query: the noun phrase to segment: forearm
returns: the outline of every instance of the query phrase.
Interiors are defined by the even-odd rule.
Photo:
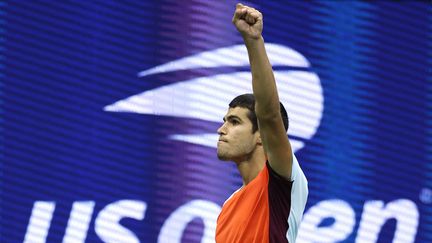
[[[238,3],[232,20],[238,30],[242,35],[248,51],[249,59],[252,75],[252,81],[253,91],[255,98],[255,111],[258,119],[259,131],[266,156],[272,168],[280,175],[287,179],[291,179],[292,163],[292,150],[287,137],[280,111],[279,99],[274,76],[273,71],[266,52],[263,37],[262,39],[263,19],[262,14],[253,8],[248,7]]]
[[[243,38],[248,51],[250,66],[251,67],[253,92],[256,100],[256,105],[255,107],[258,118],[274,117],[275,114],[279,114],[279,100],[274,76],[273,71],[266,52],[263,37],[254,39]]]

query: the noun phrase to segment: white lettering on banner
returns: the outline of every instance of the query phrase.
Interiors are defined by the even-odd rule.
[[[55,202],[46,202],[36,201],[34,204],[24,240],[24,243],[44,243],[48,234],[48,230],[50,226],[53,214],[55,207]]]
[[[305,214],[299,230],[297,241],[307,243],[320,242],[324,243],[337,242],[344,240],[351,234],[355,225],[355,213],[351,206],[346,201],[336,200],[328,200],[320,202],[308,210]],[[333,224],[327,227],[319,227],[320,223],[327,218],[332,218],[335,220]]]
[[[107,205],[98,215],[95,222],[95,230],[97,234],[104,242],[109,243],[127,242],[131,243],[140,242],[136,235],[134,233],[120,225],[119,221],[123,218],[133,218],[139,220],[144,219],[147,204],[141,201],[131,200],[122,200],[117,202]]]
[[[388,219],[392,218],[396,219],[397,225],[394,236],[393,243],[410,243],[415,241],[419,219],[419,214],[418,209],[415,203],[407,199],[399,199],[388,203],[384,206],[384,202],[380,201],[368,201],[365,203],[356,240],[356,243],[365,243],[376,242],[380,232],[384,224]],[[324,242],[322,243],[338,242],[346,239],[353,232],[355,221],[355,213],[351,206],[346,202],[339,200],[326,200],[319,203],[312,207],[305,213],[299,232],[297,242],[301,243]],[[331,218],[335,220],[333,224],[327,227],[319,227],[320,223],[327,218]]]
[[[419,220],[419,213],[416,204],[409,200],[405,199],[400,199],[388,203],[385,207],[383,201],[370,201],[365,204],[356,240],[356,243],[362,243],[375,242],[377,241],[380,230],[386,221],[391,218],[395,218],[397,222],[393,243],[403,243],[414,242]]]
[[[63,239],[63,243],[69,243],[84,242],[87,235],[88,230],[95,204],[93,201],[86,201],[82,202],[74,202],[72,209],[66,229],[65,235]]]
[[[419,212],[415,203],[407,199],[399,199],[386,204],[382,201],[366,201],[364,207],[355,243],[376,242],[385,222],[390,219],[396,219],[396,226],[393,243],[407,243],[414,242],[419,222]],[[345,240],[353,233],[356,217],[353,209],[348,202],[342,200],[334,199],[319,202],[307,210],[303,218],[296,243],[329,242],[337,242]],[[216,226],[216,220],[220,210],[220,206],[211,201],[203,200],[193,200],[182,205],[170,214],[162,226],[158,238],[158,243],[180,243],[186,227],[193,219],[198,218],[202,219],[204,224],[204,230],[201,243],[213,243]],[[120,200],[107,205],[97,215],[95,221],[95,231],[99,238],[107,243],[118,242],[140,242],[136,234],[119,223],[122,218],[129,218],[140,220],[144,219],[147,206],[146,202],[135,200]],[[74,202],[63,239],[63,243],[74,242],[79,243],[85,241],[95,205],[95,201]],[[55,208],[55,202],[35,201],[24,240],[25,243],[45,243]],[[326,226],[319,226],[326,219],[334,219],[333,224]]]
[[[216,221],[221,209],[220,206],[212,202],[203,200],[194,200],[180,207],[171,214],[165,222],[162,227],[158,239],[158,243],[181,243],[181,239],[184,231],[188,224],[195,218],[202,218],[204,225],[204,233],[202,238],[201,243],[211,243],[215,242]]]

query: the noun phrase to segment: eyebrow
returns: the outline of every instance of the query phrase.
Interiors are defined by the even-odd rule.
[[[230,115],[228,116],[223,118],[224,123],[226,120],[235,119],[239,119],[237,120],[241,121],[243,120],[239,117],[235,115]]]

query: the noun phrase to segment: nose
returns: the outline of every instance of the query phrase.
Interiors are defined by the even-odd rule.
[[[226,130],[225,123],[224,123],[217,129],[217,133],[220,135],[226,135]]]

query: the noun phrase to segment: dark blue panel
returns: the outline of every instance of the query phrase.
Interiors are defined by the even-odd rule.
[[[214,83],[225,81],[219,75],[227,75],[234,83],[240,72],[249,70],[247,66],[216,65],[213,69],[202,65],[213,60],[199,59],[197,67],[140,76],[140,72],[181,58],[243,43],[230,21],[235,3],[231,1],[7,1],[0,4],[0,242],[22,242],[32,234],[30,225],[39,233],[44,234],[44,221],[49,226],[44,236],[32,236],[51,242],[62,242],[68,231],[76,242],[108,242],[110,232],[145,242],[163,242],[165,233],[172,242],[200,242],[207,229],[214,230],[214,225],[209,223],[217,213],[217,208],[242,184],[234,164],[218,161],[215,148],[203,134],[215,134],[220,123],[211,119],[218,107],[225,107],[218,97],[233,90]],[[291,48],[306,58],[311,66],[291,69],[317,75],[320,93],[294,82],[292,88],[299,92],[292,99],[294,128],[310,129],[314,115],[318,115],[317,126],[311,136],[293,134],[292,138],[303,143],[296,155],[309,181],[309,198],[298,242],[311,242],[326,229],[343,222],[347,228],[334,230],[328,239],[341,235],[337,242],[375,241],[388,243],[397,238],[404,242],[411,242],[409,235],[415,234],[413,242],[432,242],[432,35],[432,6],[425,2],[350,2],[249,1],[264,14],[264,35],[266,42]],[[111,112],[105,107],[151,90],[154,100],[132,100],[128,112]],[[326,203],[332,204],[330,217],[316,211]],[[309,107],[321,98],[323,109],[319,112]],[[199,141],[182,139],[174,135],[201,136]],[[195,110],[186,110],[188,99],[196,99]],[[206,90],[197,84],[200,77],[210,82]],[[158,107],[155,111],[138,111],[145,102],[150,107]],[[68,226],[76,214],[81,227]],[[119,221],[111,223],[104,215],[119,216]],[[231,50],[230,55],[219,60],[234,59],[238,53]],[[314,217],[323,219],[314,225],[310,219]],[[32,217],[32,212],[52,219],[42,218]],[[163,98],[158,92],[170,88]],[[275,67],[276,71],[285,71],[284,67]],[[180,93],[184,99],[174,100]],[[189,90],[180,85],[192,85]]]

